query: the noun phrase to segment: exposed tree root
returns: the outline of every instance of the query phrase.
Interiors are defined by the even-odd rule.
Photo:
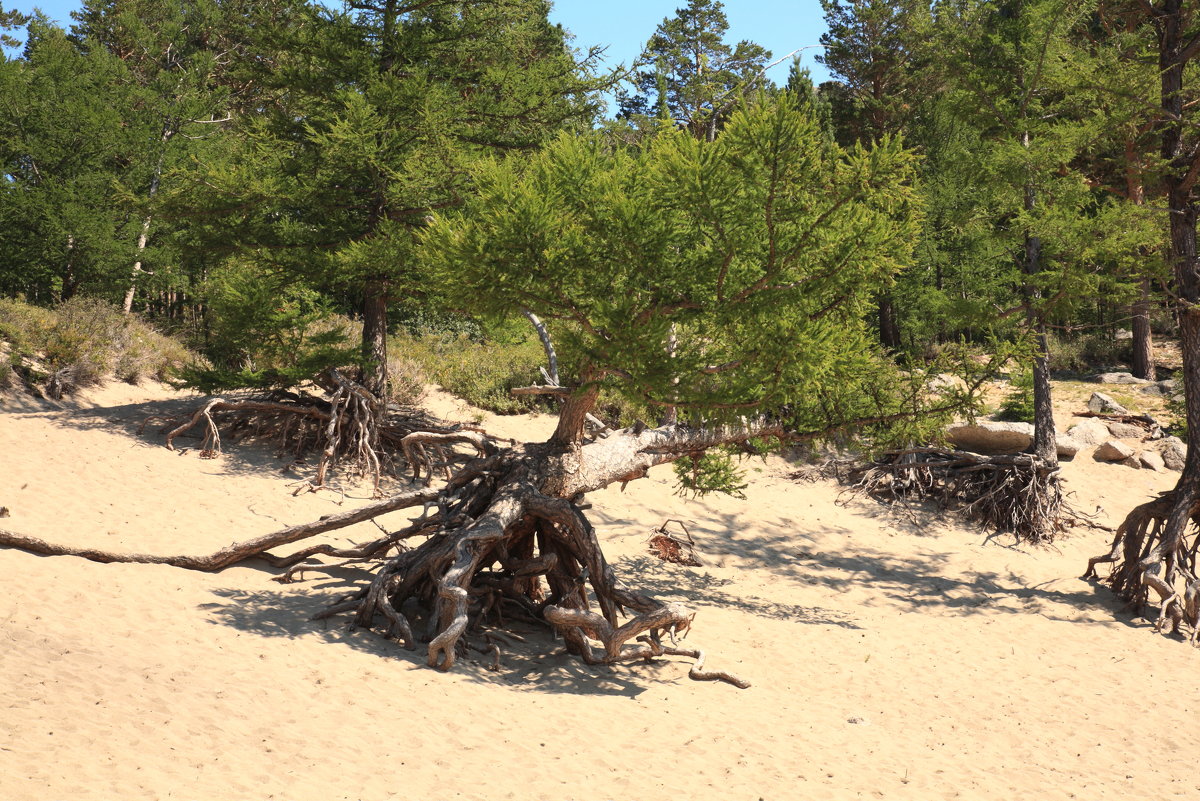
[[[95,561],[164,564],[211,572],[256,556],[287,570],[277,580],[288,582],[303,574],[351,563],[367,565],[371,577],[355,592],[341,599],[317,618],[349,613],[356,628],[372,629],[412,650],[427,642],[426,664],[446,671],[472,649],[489,657],[491,670],[499,667],[504,622],[519,619],[542,622],[562,636],[568,650],[589,664],[609,664],[677,655],[697,660],[688,675],[697,680],[719,680],[744,688],[750,684],[728,673],[704,670],[704,652],[680,648],[675,641],[689,631],[694,614],[681,604],[661,602],[625,588],[605,559],[595,532],[582,510],[584,494],[715,443],[740,441],[763,433],[765,428],[701,430],[672,425],[619,431],[593,443],[565,448],[550,444],[527,444],[497,452],[490,441],[467,432],[414,432],[402,438],[401,447],[418,464],[417,447],[468,443],[483,454],[461,466],[441,488],[418,488],[363,507],[238,543],[205,556],[164,556],[119,553],[58,545],[0,530],[0,544],[41,554],[81,556]],[[394,511],[424,505],[423,513],[408,526],[349,549],[317,544],[283,556],[268,550]],[[346,560],[333,565],[309,560],[317,554]],[[426,538],[413,548],[405,543],[421,535]],[[426,462],[425,481],[433,463]]]
[[[1200,581],[1197,577],[1196,559],[1200,541],[1200,492],[1190,487],[1177,488],[1133,509],[1117,529],[1109,552],[1090,558],[1083,578],[1101,580],[1096,570],[1098,564],[1113,563],[1113,569],[1105,580],[1117,596],[1127,602],[1127,608],[1143,616],[1150,605],[1157,602],[1156,629],[1164,633],[1186,633],[1193,646],[1200,642]]]
[[[275,392],[266,396],[243,399],[212,398],[182,419],[167,420],[166,446],[173,451],[176,439],[201,424],[205,428],[198,454],[208,459],[221,452],[221,430],[243,438],[269,439],[298,456],[315,449],[321,453],[311,488],[325,487],[331,469],[340,463],[347,463],[372,480],[377,490],[383,473],[397,473],[398,460],[403,459],[419,473],[422,468],[429,474],[440,468],[448,478],[451,465],[461,460],[451,446],[456,443],[472,444],[478,454],[494,449],[485,433],[458,426],[448,426],[421,414],[396,414],[358,383],[346,378],[334,368],[322,375],[330,395],[323,399],[307,393]],[[405,439],[416,433],[419,437],[406,445]]]
[[[1029,454],[986,456],[964,451],[926,447],[886,453],[880,459],[857,467],[848,473],[852,492],[861,493],[886,503],[933,500],[943,508],[957,510],[968,518],[999,531],[1011,531],[1019,540],[1034,543],[1048,543],[1068,528],[1081,524],[1092,526],[1091,520],[1072,509],[1064,497],[1058,469]]]

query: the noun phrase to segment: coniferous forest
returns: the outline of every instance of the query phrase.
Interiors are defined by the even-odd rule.
[[[449,669],[464,652],[477,621],[500,610],[547,622],[587,664],[692,655],[694,676],[744,684],[674,642],[693,623],[691,609],[630,590],[607,562],[584,496],[673,463],[682,492],[740,492],[739,456],[766,451],[835,448],[857,454],[851,477],[860,491],[884,499],[930,499],[959,508],[980,525],[1042,544],[1087,521],[1062,490],[1051,378],[1123,363],[1136,380],[1174,380],[1186,455],[1175,490],[1133,509],[1086,572],[1169,632],[1200,633],[1200,307],[1200,125],[1200,8],[1179,0],[822,0],[828,28],[819,57],[833,78],[817,85],[797,59],[783,84],[766,77],[780,55],[732,37],[721,2],[691,0],[646,35],[639,62],[611,70],[548,18],[547,0],[353,0],[342,11],[304,0],[88,0],[68,27],[0,9],[8,47],[0,67],[0,337],[6,344],[0,382],[59,397],[104,376],[157,376],[212,396],[168,435],[200,430],[211,453],[231,431],[251,431],[316,455],[315,491],[339,471],[365,475],[378,495],[372,504],[194,557],[86,551],[0,531],[0,542],[36,551],[215,571],[250,557],[313,571],[317,555],[372,564],[370,576],[326,614],[347,614]],[[438,383],[489,409],[557,413],[557,428],[546,442],[503,442],[479,427],[446,425],[419,410],[424,384]],[[972,454],[945,442],[946,424],[982,413],[982,388],[1001,374],[1015,387],[1004,408],[1034,429],[1022,453]],[[425,511],[411,526],[347,550],[315,545],[284,556],[270,550],[405,507]],[[1156,364],[1156,343],[1178,343],[1179,364]]]

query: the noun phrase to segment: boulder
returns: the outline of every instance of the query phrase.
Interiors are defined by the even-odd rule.
[[[1098,447],[1094,453],[1094,457],[1097,461],[1114,462],[1124,462],[1130,459],[1134,456],[1134,450],[1129,446],[1117,440],[1107,440]]]
[[[1159,449],[1166,467],[1172,470],[1178,471],[1182,471],[1186,457],[1186,446],[1180,438],[1171,436],[1164,439]]]
[[[1122,328],[1118,328],[1114,335],[1114,339],[1118,341],[1125,340],[1130,340],[1134,337],[1132,331]]]
[[[1159,397],[1168,397],[1177,392],[1177,383],[1173,378],[1160,381],[1151,383],[1141,387],[1140,391],[1146,394]]]
[[[1147,450],[1138,454],[1138,460],[1142,468],[1158,471],[1165,469],[1165,464],[1163,458],[1158,452]]]
[[[1088,404],[1088,409],[1094,413],[1101,414],[1129,414],[1129,411],[1118,403],[1112,398],[1104,393],[1094,392],[1089,399]]]
[[[1103,384],[1140,385],[1151,384],[1151,381],[1134,377],[1130,372],[1108,372],[1092,376],[1090,380]]]
[[[1104,422],[1095,418],[1086,418],[1067,430],[1067,437],[1078,443],[1083,447],[1088,447],[1097,445],[1112,436]]]
[[[1019,453],[1028,449],[1033,440],[1034,428],[1032,424],[1020,422],[1005,422],[981,421],[974,424],[959,424],[950,426],[946,433],[948,441],[957,448],[984,454]]]
[[[1083,449],[1083,445],[1077,441],[1070,437],[1062,434],[1056,434],[1056,444],[1057,456],[1061,459],[1070,459],[1076,456],[1079,451]]]
[[[928,388],[934,392],[941,394],[948,394],[953,392],[967,389],[967,384],[962,378],[946,373],[942,373],[934,376],[928,381]]]
[[[1113,421],[1107,423],[1107,428],[1110,434],[1114,437],[1122,439],[1142,439],[1146,432],[1141,427],[1131,424]]]

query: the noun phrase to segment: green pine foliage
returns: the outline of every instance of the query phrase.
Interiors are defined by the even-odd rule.
[[[482,313],[503,314],[524,306],[561,326],[562,349],[580,359],[579,376],[655,409],[674,407],[691,422],[732,422],[761,411],[783,416],[798,430],[834,428],[860,418],[894,419],[907,382],[871,344],[862,315],[874,289],[890,281],[910,257],[920,213],[912,184],[914,158],[894,140],[870,150],[829,147],[814,116],[789,101],[763,99],[736,114],[714,142],[698,140],[684,132],[665,132],[637,150],[623,149],[600,135],[562,135],[526,165],[492,161],[477,168],[479,196],[462,215],[445,216],[432,226],[424,239],[426,258],[439,276],[458,282],[460,302]],[[674,325],[677,343],[672,353],[666,345]],[[882,432],[867,425],[861,431],[868,437]]]

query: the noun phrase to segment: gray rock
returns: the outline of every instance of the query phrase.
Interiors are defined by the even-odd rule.
[[[1140,389],[1141,392],[1152,396],[1160,397],[1164,397],[1172,395],[1177,391],[1177,382],[1171,378],[1165,380],[1147,384]]]
[[[1133,337],[1133,333],[1126,329],[1118,328],[1113,338],[1118,341],[1125,340],[1131,340]]]
[[[1101,414],[1129,414],[1128,410],[1106,394],[1098,392],[1094,392],[1091,396],[1088,402],[1088,409],[1094,413]]]
[[[1091,380],[1103,384],[1131,385],[1140,384],[1151,384],[1151,381],[1134,377],[1131,373],[1125,372],[1108,372],[1092,376]]]
[[[1067,437],[1077,442],[1083,447],[1088,447],[1097,445],[1112,436],[1104,422],[1095,418],[1086,418],[1067,430]]]
[[[1186,457],[1186,446],[1180,438],[1176,437],[1167,437],[1162,442],[1160,450],[1165,466],[1170,469],[1176,471],[1182,471]]]
[[[1083,447],[1079,442],[1066,435],[1058,434],[1056,437],[1056,446],[1057,454],[1060,459],[1069,459],[1074,458]]]
[[[974,424],[960,424],[950,426],[947,430],[947,440],[956,447],[974,452],[987,454],[1010,453],[1019,453],[1027,449],[1033,441],[1034,428],[1032,424],[1020,422],[1003,422],[981,421]]]
[[[934,376],[929,380],[928,385],[929,389],[940,394],[949,394],[955,391],[967,389],[967,384],[962,378],[946,373],[942,373]]]
[[[1158,452],[1147,450],[1138,454],[1138,461],[1143,468],[1159,471],[1165,470],[1165,464],[1163,458]]]
[[[1097,461],[1114,462],[1124,462],[1134,456],[1134,450],[1129,446],[1117,440],[1108,440],[1101,444],[1095,451],[1094,457]]]
[[[1112,421],[1107,422],[1107,429],[1113,437],[1124,439],[1142,439],[1145,433],[1141,427],[1131,424]]]

